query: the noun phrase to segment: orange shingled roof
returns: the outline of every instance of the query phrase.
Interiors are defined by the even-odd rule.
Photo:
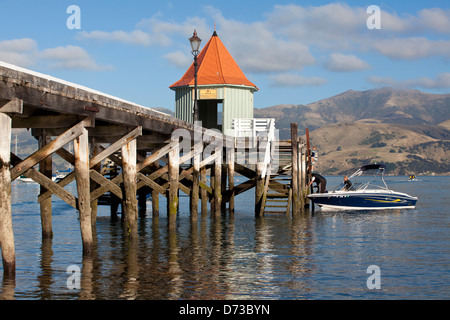
[[[255,84],[249,81],[244,74],[217,35],[218,34],[214,31],[213,35],[198,56],[197,84],[201,85],[224,84],[241,85],[253,87],[258,90]],[[170,86],[172,88],[194,85],[194,65],[193,62],[181,79]]]

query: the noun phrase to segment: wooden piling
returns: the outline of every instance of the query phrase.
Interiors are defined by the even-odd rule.
[[[263,212],[262,208],[263,204],[264,186],[264,180],[262,177],[262,163],[263,162],[259,161],[256,165],[255,196],[255,216],[263,216]]]
[[[191,220],[192,222],[197,221],[198,217],[199,191],[200,193],[200,174],[201,152],[203,148],[202,144],[194,143],[193,171],[192,174],[192,189],[190,199],[190,208]],[[195,142],[199,139],[194,139]]]
[[[222,163],[221,168],[221,195],[227,191],[227,178],[228,170],[226,164]],[[221,206],[221,212],[224,213],[226,212],[226,200],[225,200],[222,195]]]
[[[124,221],[126,229],[130,238],[137,238],[138,234],[137,222],[138,218],[137,201],[137,190],[136,179],[137,175],[136,166],[137,151],[136,144],[136,140],[132,140],[126,145],[122,147],[123,179],[123,193],[124,197],[123,204]]]
[[[230,215],[234,214],[235,206],[234,202],[235,198],[234,181],[234,172],[235,156],[235,152],[234,147],[226,151],[228,152],[227,156],[227,160],[228,164],[227,163],[228,173],[228,188],[230,192],[229,203],[229,213]]]
[[[151,193],[152,201],[152,217],[159,217],[159,192],[153,188],[152,189]],[[154,171],[154,172],[158,170],[159,168],[159,161],[160,160],[156,161],[151,165],[151,167]]]
[[[176,225],[176,218],[178,210],[179,199],[178,198],[178,191],[179,169],[179,144],[178,142],[168,154],[168,170],[169,186],[167,190],[167,211],[169,223],[169,229],[174,229]]]
[[[302,208],[306,208],[307,207],[306,188],[306,177],[305,173],[306,169],[305,149],[303,143],[302,142],[299,146],[299,156],[299,180],[300,188],[299,186],[300,198],[300,204]]]
[[[98,199],[96,199],[91,201],[91,224],[94,231],[96,228],[96,224],[98,208]],[[97,155],[101,153],[101,149],[100,144],[95,142],[95,138],[92,138],[91,141],[90,145],[91,153],[91,158],[95,158]],[[95,171],[100,173],[101,171],[101,167],[102,165],[100,161],[92,167],[92,170],[96,170]],[[92,192],[98,185],[95,181],[91,181],[90,187],[91,191]]]
[[[11,128],[11,118],[7,115],[1,112],[0,113],[0,244],[2,256],[4,279],[15,279],[16,268],[15,249],[13,227],[12,223],[11,192],[10,156]]]
[[[52,200],[50,196],[44,200],[40,202],[41,223],[42,231],[42,239],[49,239],[53,238],[52,221]],[[39,171],[48,178],[52,179],[52,156],[48,156],[39,163]],[[39,145],[39,149],[44,147],[51,142],[51,138],[46,134],[44,129],[42,134],[38,137]],[[40,193],[41,195],[47,192],[47,189],[41,185],[40,188]]]
[[[208,197],[206,189],[203,187],[200,188],[201,208],[201,212],[202,216],[206,215],[208,211]],[[207,169],[205,164],[204,166],[200,168],[200,180],[203,185],[203,186],[207,186]]]
[[[74,140],[75,170],[75,177],[77,186],[78,200],[78,205],[80,225],[83,248],[83,256],[91,256],[93,252],[93,238],[91,220],[91,211],[90,188],[89,159],[89,151],[88,132],[86,128],[82,128],[82,134]]]
[[[292,191],[292,214],[297,214],[300,210],[299,187],[299,177],[298,154],[298,128],[297,123],[291,123],[291,137],[292,159],[292,181],[291,185]]]
[[[214,168],[214,212],[215,216],[220,216],[222,207],[222,195],[221,186],[222,164],[222,148],[216,148],[216,152],[218,153],[215,159]]]

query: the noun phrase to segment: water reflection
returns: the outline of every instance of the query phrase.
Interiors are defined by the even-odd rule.
[[[440,211],[427,211],[430,206],[425,203],[426,211],[421,210],[360,213],[317,213],[313,215],[254,217],[252,208],[246,208],[247,198],[242,203],[242,211],[237,210],[235,214],[219,216],[202,215],[193,223],[182,205],[175,230],[167,229],[168,222],[164,214],[152,218],[151,207],[145,216],[140,216],[137,241],[130,241],[124,230],[121,216],[110,217],[109,208],[104,207],[106,214],[100,212],[96,225],[94,254],[88,259],[83,259],[78,219],[74,209],[58,200],[54,200],[54,239],[45,241],[41,240],[39,206],[35,200],[39,188],[21,185],[21,192],[15,191],[16,197],[13,220],[16,235],[17,273],[15,282],[2,281],[0,299],[184,299],[267,299],[364,298],[381,297],[394,298],[417,297],[418,290],[426,296],[441,297],[446,294],[448,255],[448,216]],[[368,291],[365,284],[367,279],[366,268],[373,264],[379,265],[383,273],[383,290],[376,293]],[[65,272],[70,265],[79,265],[81,273],[81,290],[69,290],[65,284],[69,275]]]
[[[126,235],[120,218],[99,217],[94,237],[95,243],[93,255],[89,258],[84,258],[78,263],[81,269],[81,290],[73,290],[65,288],[67,277],[66,269],[74,261],[69,261],[65,264],[54,260],[54,251],[55,243],[49,238],[42,242],[37,280],[36,299],[80,299],[84,300],[105,299],[238,299],[271,298],[279,296],[284,287],[297,292],[307,292],[307,276],[313,267],[311,263],[311,217],[304,215],[291,219],[287,217],[273,217],[267,218],[241,217],[237,219],[233,216],[203,216],[196,222],[191,222],[189,217],[180,217],[176,230],[167,228],[167,219],[158,217],[142,219],[139,226],[139,238],[131,241]],[[9,299],[15,296],[14,284],[3,283],[2,299]],[[285,232],[280,235],[279,231],[284,228]]]

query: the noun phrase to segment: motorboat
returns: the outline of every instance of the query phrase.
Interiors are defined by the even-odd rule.
[[[323,210],[372,210],[395,209],[414,209],[418,198],[405,193],[397,192],[389,189],[384,179],[384,173],[387,167],[382,164],[369,164],[361,167],[347,179],[351,181],[351,186],[347,185],[343,183],[332,191],[323,193],[314,193],[307,196],[312,200],[313,204],[317,204]]]

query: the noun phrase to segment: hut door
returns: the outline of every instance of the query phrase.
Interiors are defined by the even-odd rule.
[[[202,121],[202,126],[207,128],[212,129],[212,128],[222,130],[222,120],[223,118],[222,111],[223,100],[198,100],[199,116],[199,120]],[[219,105],[221,110],[218,110]]]

